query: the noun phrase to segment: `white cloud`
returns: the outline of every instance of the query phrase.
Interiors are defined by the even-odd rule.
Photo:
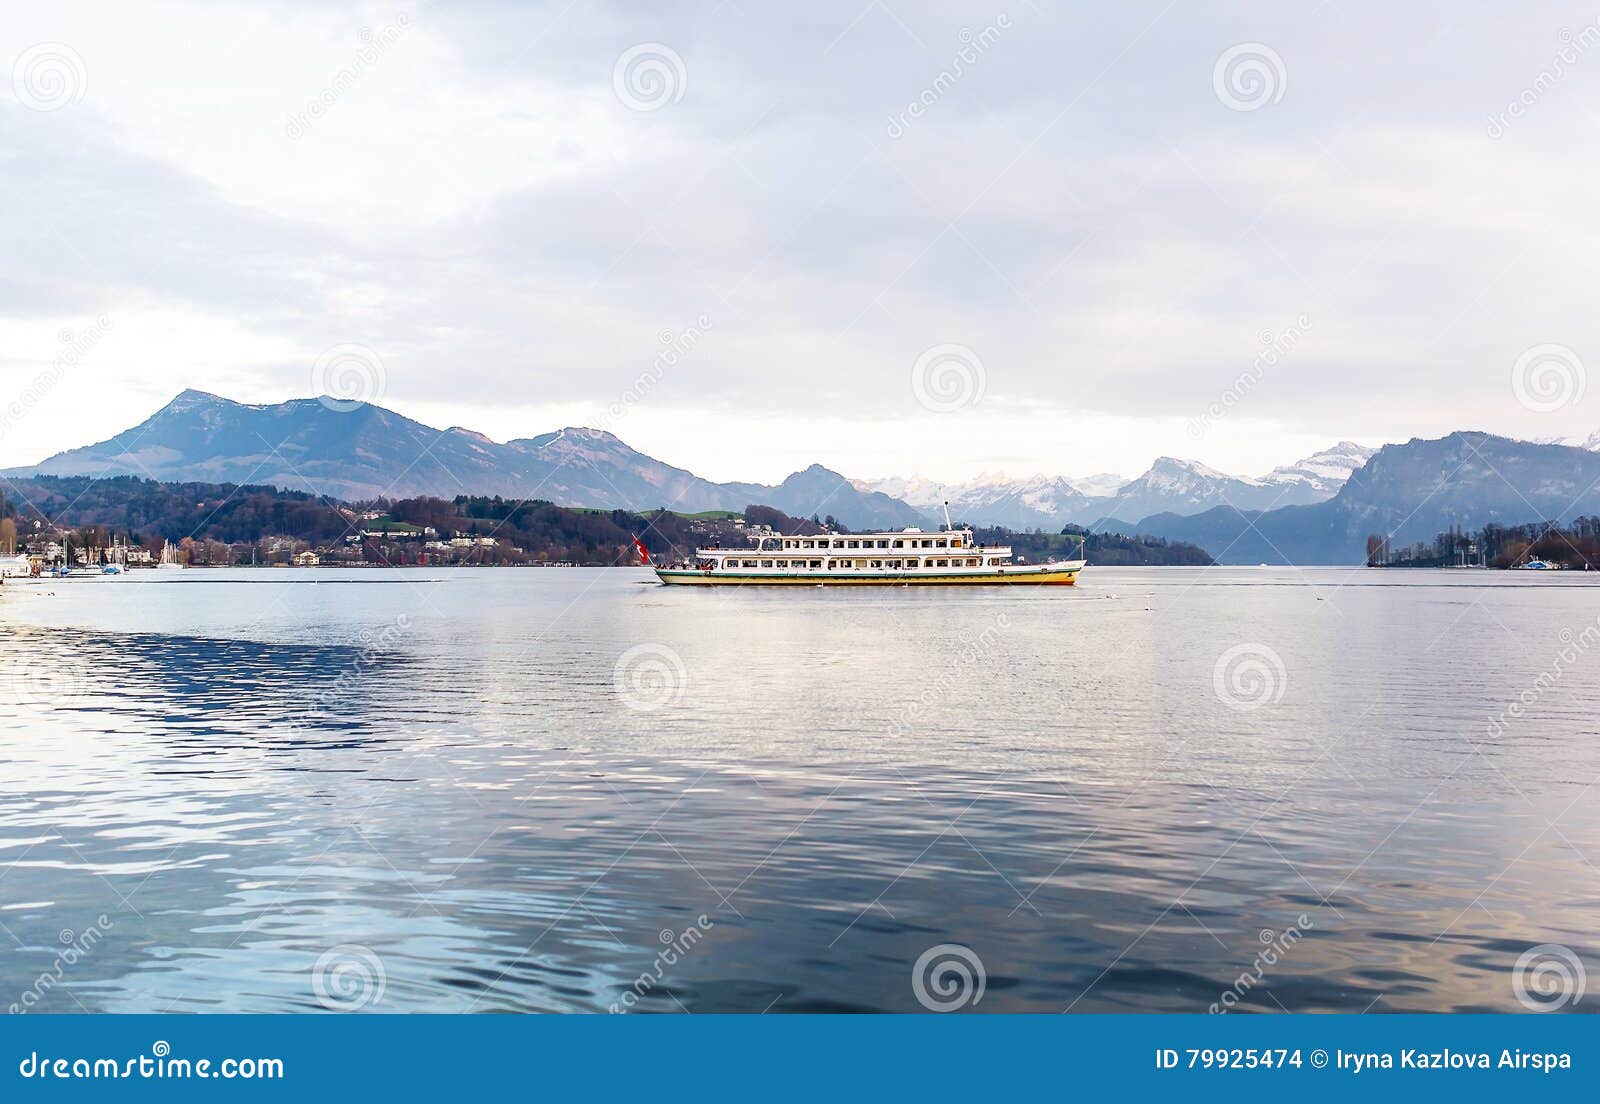
[[[397,409],[506,436],[532,434],[607,408],[659,350],[658,334],[712,318],[711,333],[615,428],[629,442],[717,478],[769,479],[814,460],[854,473],[1137,470],[1161,452],[1255,474],[1339,439],[1393,440],[1471,427],[1535,436],[1588,433],[1600,420],[1599,398],[1539,416],[1515,403],[1507,373],[1523,348],[1558,341],[1600,367],[1600,325],[1585,300],[1600,220],[1590,200],[1592,99],[1600,57],[1585,57],[1497,140],[1484,119],[1535,78],[1575,17],[1553,4],[1465,14],[1453,6],[1346,12],[1332,6],[1293,18],[1266,2],[1219,13],[1134,3],[1084,19],[1030,8],[899,140],[884,123],[949,64],[962,30],[992,23],[996,11],[974,3],[901,13],[908,25],[846,3],[783,13],[704,1],[668,13],[598,4],[166,3],[75,2],[17,12],[0,35],[0,65],[40,42],[69,43],[88,73],[82,99],[46,113],[0,99],[0,153],[10,216],[0,231],[0,307],[8,383],[39,372],[60,319],[111,311],[125,325],[114,379],[69,407],[45,406],[0,444],[0,464],[19,464],[129,423],[132,411],[189,384],[256,401],[304,393],[308,365],[324,348],[353,341],[381,351]],[[984,402],[956,420],[929,420],[916,404],[908,374],[922,350],[948,342],[976,349],[988,370]],[[1212,92],[1212,63],[1238,42],[1269,43],[1289,74],[1284,98],[1253,112],[1230,111]],[[685,96],[656,111],[630,111],[612,91],[612,65],[627,48],[668,43],[687,68]],[[1259,355],[1262,337],[1304,317],[1309,334],[1197,442],[1183,432]]]

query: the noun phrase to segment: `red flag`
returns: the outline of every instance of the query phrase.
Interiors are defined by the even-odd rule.
[[[642,564],[649,565],[651,561],[648,551],[639,539],[635,536],[633,539],[633,543],[640,555]]]

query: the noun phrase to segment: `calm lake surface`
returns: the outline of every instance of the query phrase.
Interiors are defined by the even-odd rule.
[[[666,589],[632,569],[190,571],[3,587],[0,608],[0,1004],[38,1012],[257,1011],[921,1011],[950,990],[968,1011],[1517,1011],[1540,998],[1571,1012],[1600,1008],[1600,993],[1552,995],[1517,961],[1532,949],[1600,983],[1600,578],[1569,572],[1089,568],[1076,590]],[[984,989],[918,959],[948,943]]]

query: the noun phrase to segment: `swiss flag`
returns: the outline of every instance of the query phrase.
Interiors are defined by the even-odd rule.
[[[651,562],[649,552],[636,535],[633,539],[633,543],[641,558],[641,563],[648,566]]]

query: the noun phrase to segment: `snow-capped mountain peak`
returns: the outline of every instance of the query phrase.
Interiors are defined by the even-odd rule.
[[[1332,447],[1313,454],[1294,463],[1276,468],[1263,477],[1262,482],[1275,485],[1300,484],[1331,496],[1348,479],[1352,472],[1362,467],[1378,450],[1348,441],[1341,441]]]
[[[1101,472],[1081,477],[1071,477],[1070,482],[1083,493],[1092,497],[1109,497],[1115,494],[1131,481],[1129,477],[1114,473]]]
[[[1600,451],[1600,430],[1596,430],[1586,438],[1581,440],[1574,436],[1557,435],[1529,438],[1527,443],[1542,445],[1561,445],[1580,448],[1590,451]]]
[[[1139,479],[1153,486],[1187,487],[1197,480],[1227,480],[1235,478],[1194,460],[1185,460],[1168,456],[1162,456],[1153,461],[1151,468]],[[1254,480],[1240,479],[1241,482],[1254,483]]]
[[[1281,505],[1312,503],[1333,496],[1354,472],[1376,451],[1346,440],[1259,478],[1233,476],[1198,461],[1161,455],[1135,480],[1108,473],[1073,478],[1041,475],[1013,477],[999,471],[985,472],[965,482],[942,484],[924,475],[851,481],[859,491],[878,491],[900,499],[937,518],[943,501],[949,500],[952,515],[970,523],[1002,525],[1014,529],[1057,529],[1068,523],[1092,524],[1109,517],[1132,523],[1157,513],[1194,514],[1223,504],[1241,509],[1267,509]]]

